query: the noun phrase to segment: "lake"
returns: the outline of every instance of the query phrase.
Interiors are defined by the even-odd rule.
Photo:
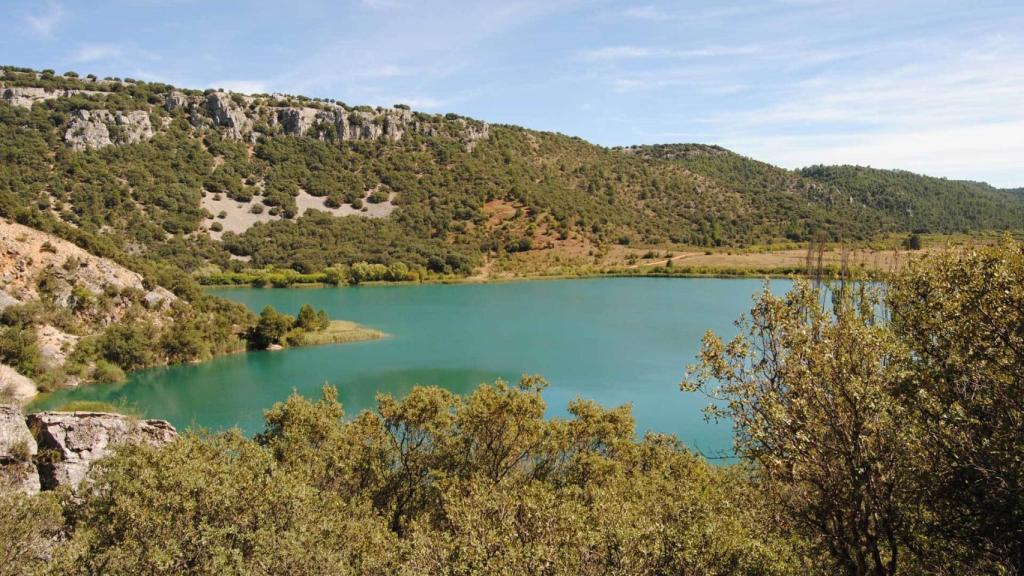
[[[304,302],[326,310],[332,318],[352,320],[391,334],[390,338],[371,342],[231,355],[200,364],[145,370],[131,374],[126,382],[116,385],[94,385],[55,393],[33,406],[44,410],[72,400],[98,400],[127,403],[148,417],[167,419],[180,429],[197,425],[215,430],[237,425],[250,434],[262,430],[262,411],[296,391],[314,399],[325,382],[337,387],[348,415],[375,407],[374,396],[380,392],[402,396],[417,384],[442,386],[457,393],[467,393],[481,383],[502,379],[515,382],[524,373],[543,375],[552,384],[544,393],[551,416],[565,416],[567,403],[580,396],[608,407],[631,403],[639,434],[648,430],[675,434],[689,446],[712,456],[731,452],[730,424],[705,422],[702,412],[708,398],[678,390],[686,365],[693,363],[706,329],[731,337],[737,332],[732,322],[749,309],[763,282],[751,279],[655,278],[606,278],[465,285],[419,285],[277,289],[231,288],[210,291],[259,311],[266,304],[294,315]],[[775,280],[773,291],[787,290],[789,282]]]

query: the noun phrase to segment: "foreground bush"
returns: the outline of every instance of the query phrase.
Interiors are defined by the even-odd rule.
[[[918,261],[892,278],[884,298],[876,286],[837,284],[828,289],[800,280],[789,294],[778,298],[766,290],[740,325],[741,334],[727,343],[709,332],[684,388],[702,390],[719,400],[711,413],[733,420],[737,453],[755,464],[765,489],[795,530],[831,559],[836,572],[855,576],[927,573],[956,574],[1019,574],[1024,570],[1024,247],[1007,239],[998,246],[944,253]]]
[[[86,574],[785,574],[800,570],[796,543],[778,533],[756,487],[742,470],[714,468],[666,437],[649,437],[637,443],[629,409],[606,410],[585,401],[574,402],[571,420],[545,420],[540,379],[525,379],[519,386],[489,385],[463,399],[439,388],[417,388],[401,401],[381,396],[378,411],[346,420],[332,388],[316,403],[295,395],[268,411],[266,431],[250,440],[233,431],[218,435],[188,434],[164,448],[126,447],[91,470],[92,482],[80,498],[65,503],[67,538],[59,543],[50,572]]]

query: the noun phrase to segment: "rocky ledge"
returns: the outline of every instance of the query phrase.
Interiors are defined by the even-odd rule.
[[[160,445],[173,441],[178,436],[173,426],[162,420],[141,420],[118,414],[95,412],[43,412],[24,417],[18,408],[13,406],[0,406],[0,490],[13,490],[31,494],[64,486],[75,488],[84,480],[92,463],[110,454],[115,446],[126,443]]]

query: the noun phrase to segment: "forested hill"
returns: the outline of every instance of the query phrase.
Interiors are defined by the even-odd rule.
[[[858,241],[885,232],[924,229],[939,232],[1024,228],[1023,195],[976,184],[852,167],[815,167],[798,172],[783,170],[715,147],[691,145],[606,149],[573,137],[485,123],[457,116],[417,113],[404,106],[373,108],[295,96],[198,91],[126,79],[100,79],[6,67],[0,80],[0,215],[58,235],[147,273],[275,265],[310,271],[362,261],[405,264],[441,273],[469,274],[489,255],[573,246],[596,251],[609,244],[735,246],[818,237]]]
[[[623,148],[623,152],[645,158],[677,162],[693,172],[714,180],[724,188],[746,193],[768,206],[773,203],[787,204],[798,198],[811,198],[841,217],[840,226],[857,235],[871,230],[952,233],[999,229],[1021,229],[1024,189],[997,189],[985,183],[931,177],[900,170],[887,170],[858,166],[813,166],[794,171],[784,169],[736,154],[721,147],[698,144],[671,144]],[[791,226],[786,235],[795,231]]]

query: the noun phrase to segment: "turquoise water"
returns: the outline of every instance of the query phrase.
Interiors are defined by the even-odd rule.
[[[728,336],[735,334],[734,319],[750,308],[752,296],[763,286],[760,280],[713,279],[608,278],[599,279],[464,285],[387,286],[293,289],[219,289],[213,293],[245,304],[256,311],[268,304],[293,315],[304,302],[327,310],[331,317],[353,320],[393,335],[380,341],[232,355],[200,364],[139,371],[121,385],[95,385],[55,394],[41,403],[43,409],[79,399],[125,402],[150,417],[167,419],[180,428],[198,426],[214,429],[238,426],[251,434],[262,429],[262,411],[296,391],[315,398],[324,382],[337,386],[348,414],[372,408],[378,391],[403,396],[414,384],[439,385],[462,394],[498,378],[515,381],[524,373],[544,375],[552,385],[544,392],[551,416],[565,415],[567,402],[576,397],[590,398],[608,407],[631,403],[639,432],[652,431],[675,434],[691,447],[710,455],[729,452],[732,436],[728,423],[707,423],[701,411],[709,400],[698,394],[681,393],[678,386],[687,364],[694,362],[702,334],[709,329]],[[773,290],[785,289],[789,283],[776,281]]]

